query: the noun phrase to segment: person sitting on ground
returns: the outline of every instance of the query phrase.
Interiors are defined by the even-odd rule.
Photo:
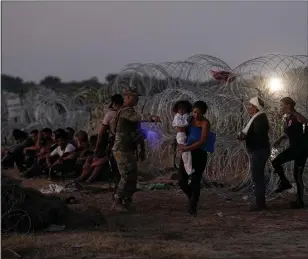
[[[59,133],[63,134],[62,133],[66,134],[65,133],[67,134],[68,133],[64,130],[66,129],[60,128],[59,128],[53,132],[52,135],[52,142],[51,149],[53,150],[58,146],[56,138],[57,133],[58,134]]]
[[[57,173],[61,174],[63,176],[67,174],[68,174],[74,170],[75,162],[76,161],[69,156],[72,152],[74,152],[76,148],[71,144],[69,142],[68,136],[67,132],[59,131],[55,133],[55,139],[57,142],[57,146],[50,154],[47,158],[47,165],[49,169],[49,177],[51,178]]]
[[[52,130],[49,128],[45,128],[40,131],[38,141],[39,143],[44,145],[45,144],[49,144],[53,143],[52,136]],[[49,143],[46,143],[47,142]]]
[[[53,138],[53,134],[51,129],[49,128],[44,128],[39,132],[38,139],[36,145],[36,146],[39,150],[39,153],[37,154],[37,158],[40,159],[46,158],[56,147],[57,144]]]
[[[32,166],[27,166],[25,170],[22,174],[23,177],[30,177],[36,175],[47,175],[48,173],[48,169],[46,159],[49,155],[56,147],[53,139],[52,138],[52,130],[49,128],[44,128],[39,132],[37,140],[35,147],[33,145],[31,148],[39,150],[37,154],[36,155],[35,160]]]
[[[86,131],[80,130],[75,135],[77,146],[76,150],[70,155],[69,155],[71,158],[76,160],[75,170],[75,174],[76,176],[80,176],[81,175],[83,166],[88,156],[93,154],[94,153],[90,151],[90,147],[89,142],[88,135]]]
[[[78,145],[74,138],[75,132],[73,128],[69,127],[68,126],[65,130],[68,134],[68,139],[69,143],[73,145],[77,148]]]
[[[38,140],[39,131],[37,129],[30,131],[30,136],[33,140],[33,145],[29,147],[24,148],[23,152],[25,157],[23,165],[22,173],[21,171],[20,173],[22,177],[24,171],[31,167],[32,167],[35,162],[37,154],[39,151],[39,146],[36,144]]]
[[[45,128],[40,131],[36,145],[38,148],[39,146],[40,151],[37,156],[39,160],[40,159],[46,159],[49,155],[57,146],[57,142],[55,138],[55,135],[59,132],[65,132],[65,130],[63,129],[57,129],[56,131],[52,132],[53,131],[49,128]]]
[[[76,179],[77,182],[82,182],[86,181],[86,183],[91,183],[95,180],[97,179],[100,174],[105,172],[109,169],[108,166],[109,166],[108,161],[108,157],[106,154],[100,153],[100,157],[98,158],[93,155],[92,156],[88,156],[83,167],[83,171],[81,175],[81,176]],[[95,135],[96,136],[91,136],[90,141],[92,145],[97,142],[97,136]]]
[[[29,147],[24,148],[23,152],[24,152],[25,155],[33,154],[33,153],[35,154],[38,150],[39,152],[39,148],[37,148],[36,144],[38,140],[39,132],[37,129],[35,129],[30,132],[30,137],[33,139],[34,145],[33,145]]]
[[[6,149],[5,154],[6,154],[2,159],[2,167],[4,168],[8,168],[13,167],[15,163],[19,171],[22,172],[23,170],[23,166],[25,157],[23,151],[24,149],[33,145],[34,144],[34,140],[30,137],[29,137],[27,133],[19,129],[14,129],[12,134],[16,142],[16,144],[11,146],[10,148]]]
[[[39,134],[39,137],[36,145],[40,147],[40,151],[39,156],[45,156],[50,153],[56,148],[56,144],[54,139],[52,137],[52,130],[49,128],[43,128]]]

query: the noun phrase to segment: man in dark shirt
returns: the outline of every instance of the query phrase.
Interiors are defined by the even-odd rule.
[[[6,150],[6,154],[2,159],[2,167],[5,168],[13,166],[14,164],[15,163],[19,171],[23,171],[23,167],[24,159],[25,157],[23,152],[25,148],[32,146],[34,144],[34,140],[30,137],[29,137],[27,133],[23,131],[18,129],[14,129],[13,132],[13,136],[16,142],[16,144],[11,146]]]
[[[266,190],[264,170],[265,170],[265,166],[270,154],[270,147],[268,134],[269,130],[269,123],[266,115],[263,111],[264,103],[260,98],[256,97],[251,99],[248,105],[247,109],[248,113],[251,118],[249,122],[243,131],[238,135],[238,140],[246,140],[246,146],[249,157],[250,163],[250,170],[253,182],[255,187],[256,199],[256,205],[250,209],[253,211],[258,211],[266,209],[266,202],[265,198]]]
[[[247,134],[245,139],[246,141],[246,146],[249,151],[252,151],[264,148],[269,148],[270,146],[268,133],[269,131],[269,124],[268,119],[265,113],[263,113],[256,117],[253,122]]]
[[[280,179],[278,187],[275,191],[279,193],[291,188],[293,188],[286,176],[282,165],[290,161],[294,161],[294,165],[293,174],[297,189],[296,200],[291,202],[291,208],[296,209],[304,208],[304,188],[303,175],[305,166],[308,156],[308,135],[307,131],[308,123],[308,119],[303,116],[303,115],[296,111],[295,107],[296,103],[291,97],[285,97],[280,100],[280,108],[282,114],[286,115],[285,120],[285,134],[278,139],[274,144],[275,147],[279,147],[280,143],[285,139],[289,139],[289,147],[280,153],[272,162],[273,167],[278,175]]]

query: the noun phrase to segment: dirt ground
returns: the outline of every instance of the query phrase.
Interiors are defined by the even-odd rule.
[[[268,204],[269,208],[268,212],[247,212],[248,204],[240,196],[221,189],[211,190],[202,189],[198,218],[192,218],[187,215],[186,208],[187,198],[177,189],[155,191],[145,190],[136,193],[135,198],[136,211],[126,214],[110,212],[109,209],[112,202],[110,192],[100,184],[96,184],[92,191],[71,193],[80,203],[68,206],[73,210],[87,216],[83,219],[73,218],[64,231],[50,233],[44,232],[32,233],[24,235],[19,234],[2,236],[2,258],[77,258],[98,258],[102,259],[127,258],[135,259],[140,258],[308,258],[308,210],[288,210],[289,199],[276,199]],[[28,187],[41,188],[48,184],[48,180],[23,180],[23,185]],[[225,194],[233,199],[225,199]]]

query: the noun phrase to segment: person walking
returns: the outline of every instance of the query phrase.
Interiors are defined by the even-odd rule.
[[[281,98],[280,105],[280,109],[282,114],[286,115],[284,122],[284,128],[285,134],[278,139],[274,144],[274,147],[279,147],[282,141],[289,138],[289,147],[279,154],[272,162],[273,167],[278,175],[280,179],[278,187],[275,192],[279,193],[291,188],[292,186],[286,177],[282,165],[290,161],[294,161],[294,169],[293,174],[297,189],[296,201],[291,202],[291,208],[297,209],[304,208],[304,200],[303,202],[304,191],[303,174],[306,161],[308,157],[308,121],[305,117],[295,110],[295,101],[289,97]]]
[[[197,209],[200,195],[201,183],[202,176],[205,170],[207,162],[207,158],[206,143],[208,140],[210,129],[210,123],[208,119],[204,116],[208,108],[206,103],[202,101],[198,101],[193,104],[193,114],[192,118],[188,120],[187,133],[187,144],[178,146],[181,152],[191,152],[192,162],[192,168],[194,168],[194,173],[190,176],[186,171],[183,159],[183,156],[181,159],[179,171],[179,185],[183,192],[187,195],[188,201],[188,210],[189,214],[193,216],[197,216]]]
[[[266,209],[266,197],[265,172],[265,166],[268,159],[270,155],[270,146],[268,133],[270,128],[268,119],[266,114],[264,111],[264,101],[257,97],[253,97],[249,102],[247,106],[247,111],[250,117],[249,121],[245,128],[238,134],[238,140],[246,142],[246,146],[249,157],[251,177],[254,184],[255,190],[255,196],[256,200],[255,205],[250,208],[251,211],[260,211]]]

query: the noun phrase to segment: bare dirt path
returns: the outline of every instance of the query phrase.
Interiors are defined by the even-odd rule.
[[[73,210],[85,212],[89,211],[89,219],[95,210],[104,214],[105,223],[89,225],[77,224],[78,219],[72,219],[72,224],[63,231],[54,233],[40,233],[21,235],[2,236],[2,258],[18,258],[8,248],[25,258],[122,258],[233,258],[308,258],[308,210],[288,210],[288,200],[276,200],[269,203],[270,210],[262,213],[248,212],[247,205],[242,199],[238,198],[228,201],[216,192],[209,190],[202,190],[200,202],[200,211],[197,218],[190,218],[186,212],[186,197],[178,190],[162,190],[160,191],[143,191],[136,193],[136,211],[129,214],[110,213],[109,209],[111,204],[111,193],[101,192],[83,194],[77,193],[73,194],[81,203],[76,205],[69,205]],[[25,180],[23,185],[43,187],[46,183],[42,180]]]

